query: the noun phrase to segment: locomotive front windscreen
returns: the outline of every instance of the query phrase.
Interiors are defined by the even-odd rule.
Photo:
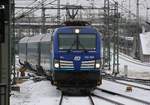
[[[96,48],[96,35],[94,34],[77,34],[79,35],[73,34],[59,34],[59,50],[95,50]]]

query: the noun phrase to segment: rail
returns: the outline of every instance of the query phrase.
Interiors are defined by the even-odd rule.
[[[103,79],[105,80],[117,83],[118,84],[129,86],[133,86],[132,87],[141,89],[146,90],[150,90],[150,88],[147,88],[139,86],[134,85],[130,83],[125,83],[120,81],[108,79]]]
[[[93,96],[106,101],[116,105],[124,105],[124,104],[113,100],[105,97],[94,94],[90,94]]]
[[[7,101],[7,85],[2,83],[0,83],[0,105],[2,102],[2,96],[4,96],[3,100],[4,99],[3,103],[4,101],[4,104],[2,105],[6,105]]]
[[[148,86],[150,86],[150,80],[146,79],[142,79],[130,78],[126,77],[128,78],[124,77],[116,77],[109,74],[106,74],[102,77],[106,80],[114,80],[112,81],[117,80],[121,80],[131,82],[140,84]]]
[[[91,95],[89,95],[89,98],[91,102],[91,105],[95,105],[94,101],[93,100]]]
[[[142,103],[145,105],[150,105],[150,102],[149,101],[145,101],[140,99],[129,96],[119,93],[108,90],[107,90],[100,88],[95,88],[98,90],[111,94],[117,95],[131,100]]]
[[[60,98],[59,105],[62,105],[64,96],[64,94],[62,93]],[[91,103],[89,104],[94,105],[95,105],[95,104],[92,98],[92,95],[88,95],[89,99]]]
[[[62,105],[63,97],[64,96],[62,92],[61,97],[59,103],[59,105]]]

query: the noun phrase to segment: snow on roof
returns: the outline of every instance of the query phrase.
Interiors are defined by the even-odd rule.
[[[140,36],[141,45],[142,49],[142,53],[145,55],[150,55],[150,32],[144,32],[146,33],[141,33]]]
[[[46,35],[44,34],[45,35],[41,34],[39,35],[37,35],[30,38],[28,42],[30,43],[31,42],[40,42],[40,40]]]
[[[29,37],[25,37],[23,38],[18,42],[21,43],[27,43],[27,42],[29,39]]]
[[[51,35],[49,34],[45,35],[41,40],[42,42],[46,42],[51,40]]]

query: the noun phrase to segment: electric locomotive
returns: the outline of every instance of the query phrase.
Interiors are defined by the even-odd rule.
[[[40,71],[44,71],[47,76],[51,78],[51,83],[56,86],[60,89],[63,90],[67,89],[84,90],[90,91],[96,87],[96,86],[100,85],[102,81],[101,72],[101,35],[96,29],[91,26],[86,22],[76,21],[69,22],[71,21],[64,23],[66,24],[56,29],[55,30],[52,35],[39,35],[31,37],[24,38],[20,40],[19,45],[19,57],[21,62],[35,70],[36,68],[38,73],[44,73]]]
[[[101,68],[101,34],[94,28],[85,22],[76,23],[72,22],[66,22],[67,26],[61,27],[55,30],[54,34],[53,49],[53,71],[52,78],[53,84],[60,88],[67,88],[65,87],[78,89],[89,90],[93,89],[98,85],[100,85],[102,80],[100,66]]]

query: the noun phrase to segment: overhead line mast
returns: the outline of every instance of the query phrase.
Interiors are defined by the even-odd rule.
[[[45,14],[44,1],[42,0],[42,5],[41,3],[42,7],[42,12],[41,16],[42,18],[42,22],[41,33],[44,33],[42,34],[46,33],[45,26],[45,20],[46,22]]]
[[[57,24],[60,25],[60,0],[57,0]]]
[[[140,27],[139,29],[140,22],[139,17],[139,0],[137,0],[136,7],[137,5],[136,12],[136,22],[137,26],[136,29],[137,27],[136,31],[136,35],[134,35],[134,47],[133,45],[134,51],[134,56],[136,59],[140,59],[139,52],[140,54],[139,49],[140,46],[139,41],[139,37],[140,29],[139,31]]]

